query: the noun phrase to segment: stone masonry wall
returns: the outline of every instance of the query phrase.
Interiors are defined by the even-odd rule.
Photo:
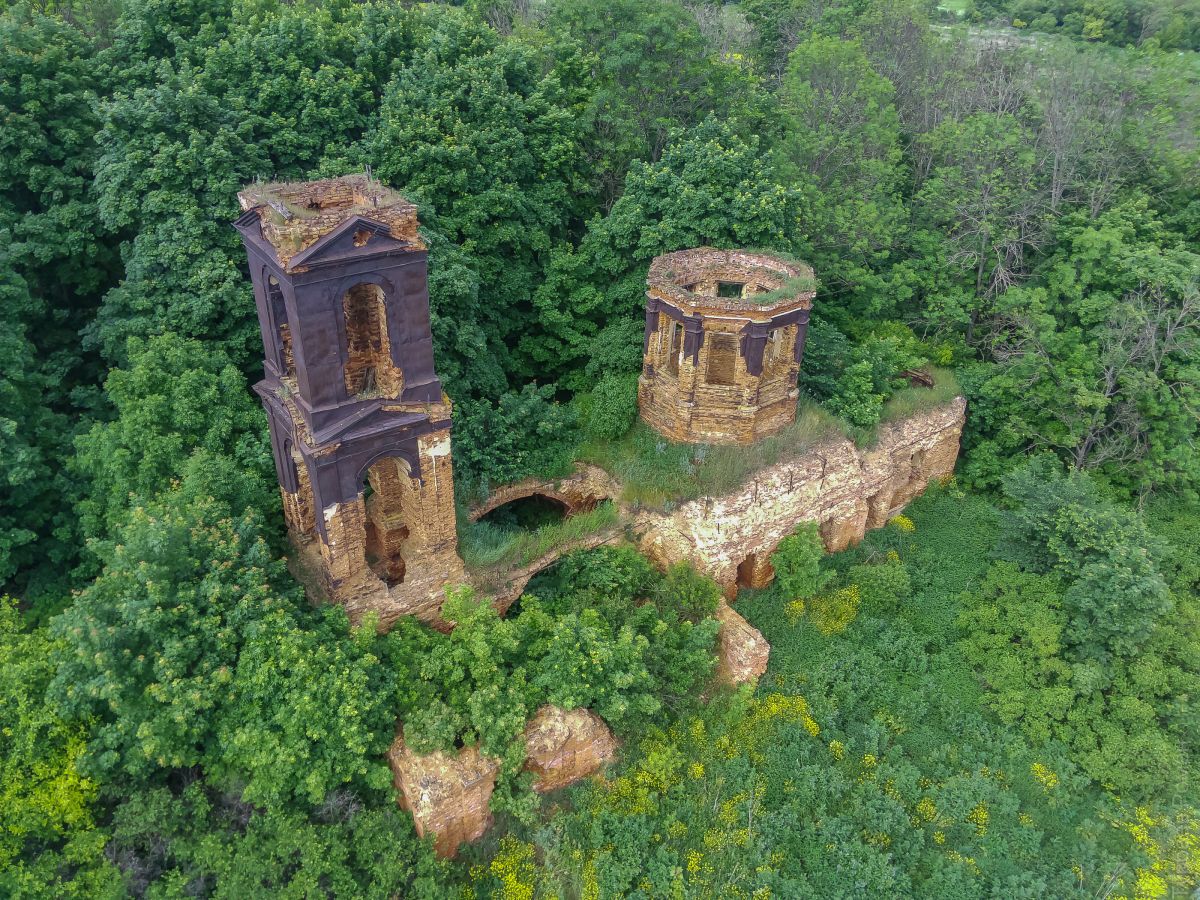
[[[462,561],[458,554],[449,430],[441,430],[418,438],[422,480],[411,478],[408,488],[401,492],[402,509],[399,518],[407,529],[395,550],[404,561],[402,582],[389,585],[367,564],[367,505],[360,494],[355,500],[337,504],[323,511],[327,541],[317,538],[299,544],[303,569],[324,574],[321,591],[328,599],[344,605],[352,622],[358,623],[367,612],[378,613],[381,627],[388,627],[403,615],[411,615],[440,629],[447,626],[439,615],[446,587],[468,582]]]
[[[638,517],[639,547],[661,566],[685,559],[721,584],[727,596],[735,597],[738,586],[763,586],[773,578],[768,559],[781,540],[805,520],[819,523],[827,549],[835,552],[859,541],[868,529],[879,527],[928,486],[929,482],[952,474],[965,416],[965,400],[958,398],[945,406],[881,426],[877,445],[861,451],[845,438],[824,442],[793,459],[759,471],[738,490],[729,495],[686,502],[670,513],[642,512]]]
[[[413,752],[405,743],[402,735],[398,735],[388,753],[398,804],[412,814],[418,836],[434,834],[436,854],[443,857],[454,857],[462,843],[474,841],[485,833],[493,822],[489,806],[499,768],[499,760],[483,755],[474,747],[465,748],[454,754],[439,752],[421,755]]]
[[[797,324],[780,327],[781,341],[776,351],[780,359],[764,365],[764,372],[757,376],[748,372],[746,360],[737,349],[742,321],[704,321],[705,338],[695,363],[686,352],[678,365],[678,375],[670,374],[669,321],[664,321],[650,339],[645,361],[653,365],[654,377],[643,374],[639,379],[638,401],[640,417],[661,434],[677,442],[750,443],[781,430],[795,420],[798,394],[796,383],[798,368],[791,359],[799,331]],[[726,334],[734,346],[729,384],[714,384],[709,381],[710,364],[718,336]]]

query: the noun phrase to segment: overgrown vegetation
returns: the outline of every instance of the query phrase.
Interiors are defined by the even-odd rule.
[[[1197,884],[1197,595],[1200,591],[1200,211],[1196,0],[893,2],[574,0],[440,4],[0,0],[0,581],[15,600],[0,606],[0,895],[18,897],[442,897],[469,887],[478,896],[1186,896]],[[455,404],[455,484],[465,504],[502,482],[567,473],[576,457],[603,463],[628,485],[627,501],[656,506],[731,488],[751,471],[839,432],[865,443],[878,425],[962,391],[970,401],[958,482],[849,552],[818,560],[810,533],[780,549],[776,586],[737,601],[773,644],[771,670],[755,695],[697,697],[712,666],[712,585],[681,569],[659,576],[627,549],[572,555],[535,581],[503,621],[465,594],[451,601],[463,625],[448,637],[406,621],[385,637],[307,602],[279,559],[285,545],[264,415],[248,385],[261,375],[260,331],[233,219],[242,183],[341,174],[366,168],[418,202],[430,259],[430,300],[438,370]],[[750,449],[671,447],[633,420],[647,268],[654,255],[704,245],[764,248],[805,259],[820,278],[801,376],[801,413],[793,429]],[[506,756],[499,826],[466,866],[438,863],[396,809],[384,757],[398,717],[424,747],[481,739]],[[519,719],[550,699],[599,708],[624,737],[623,768],[541,809],[515,775]],[[512,564],[606,527],[605,508],[526,537],[463,534],[475,564]],[[937,372],[934,389],[910,386],[905,371]]]
[[[522,736],[526,722],[546,702],[568,709],[591,707],[621,735],[641,728],[664,711],[664,705],[687,699],[711,675],[717,623],[712,617],[720,593],[715,584],[684,567],[662,577],[634,549],[622,546],[569,556],[529,586],[517,609],[502,617],[468,587],[449,595],[442,614],[457,625],[447,636],[405,618],[382,640],[384,661],[397,678],[393,703],[404,725],[405,740],[418,752],[472,745],[502,761],[500,795],[493,804],[527,821],[535,816],[536,802],[519,774],[526,750]]]
[[[531,530],[514,527],[499,527],[487,522],[465,523],[460,529],[460,554],[468,568],[475,570],[494,569],[499,571],[527,566],[542,557],[581,539],[615,527],[618,523],[618,513],[612,502],[604,501],[594,509],[581,512],[554,523],[545,524]]]
[[[744,592],[736,605],[772,643],[770,668],[755,693],[724,696],[644,733],[614,777],[574,790],[571,807],[538,831],[519,830],[496,846],[495,862],[474,877],[489,889],[501,891],[500,875],[518,859],[526,860],[510,876],[537,896],[722,896],[735,893],[787,896],[845,896],[847,871],[854,872],[854,894],[907,896],[1089,896],[1108,890],[1120,896],[1173,896],[1194,888],[1200,818],[1149,782],[1164,762],[1161,745],[1138,753],[1126,744],[1125,762],[1090,772],[1086,759],[1061,736],[1108,728],[1112,715],[1083,698],[1060,698],[1064,733],[1058,737],[1010,727],[988,715],[987,672],[1001,672],[1014,687],[1024,677],[1027,703],[1044,666],[1012,666],[992,646],[978,647],[975,612],[988,604],[998,586],[1017,593],[1032,575],[1023,564],[993,558],[1016,539],[1054,547],[1025,524],[1042,518],[1043,498],[1018,496],[1011,520],[989,500],[951,488],[916,501],[910,515],[873,534],[857,549],[825,558],[811,529],[804,529],[773,557],[781,578],[767,590]],[[1122,679],[1101,690],[1117,705],[1139,705],[1133,684]],[[1040,627],[1032,607],[1023,607],[1004,620],[1023,636]],[[1047,647],[1012,635],[1003,640],[1011,656]],[[1161,625],[1195,642],[1196,623],[1159,620]],[[1192,769],[1199,746],[1194,734],[1175,746],[1189,748]],[[1128,777],[1117,794],[1107,792],[1111,777]],[[1142,527],[1126,512],[1122,528]],[[1086,486],[1063,488],[1086,498]]]
[[[736,489],[759,469],[799,457],[821,442],[849,437],[861,446],[870,446],[876,438],[876,427],[855,427],[839,419],[814,402],[802,400],[798,407],[796,421],[778,433],[748,446],[675,444],[639,421],[619,439],[586,441],[576,453],[580,461],[597,465],[611,473],[623,486],[622,500],[651,508],[661,508],[705,496],[718,496]],[[878,422],[887,422],[944,405],[960,394],[960,387],[948,370],[933,369],[934,387],[915,385],[897,389],[880,408]]]

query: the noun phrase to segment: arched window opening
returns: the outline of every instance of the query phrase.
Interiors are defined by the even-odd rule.
[[[277,365],[290,377],[295,377],[295,367],[291,335],[287,315],[285,302],[281,286],[275,276],[269,274],[267,282],[268,301],[271,309],[271,315],[277,334]]]
[[[347,359],[345,365],[345,386],[348,395],[362,399],[399,396],[402,385],[401,372],[392,364],[387,329],[385,299],[382,289],[378,285],[363,283],[353,287],[344,295],[343,302],[347,340]]]
[[[376,462],[368,469],[367,480],[363,493],[366,509],[366,538],[365,553],[368,566],[388,587],[403,583],[406,567],[403,553],[410,533],[407,521],[412,505],[407,495],[414,493],[409,465],[404,459],[389,456]]]

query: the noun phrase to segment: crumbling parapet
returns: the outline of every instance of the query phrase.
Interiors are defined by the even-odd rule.
[[[794,421],[798,397],[797,382],[816,282],[810,267],[768,254],[705,247],[658,256],[651,264],[648,277],[643,367],[639,382],[638,401],[641,418],[666,437],[679,442],[748,444],[778,431]]]

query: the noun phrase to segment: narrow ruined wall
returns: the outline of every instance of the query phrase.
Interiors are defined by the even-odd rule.
[[[965,400],[959,397],[947,405],[881,426],[876,446],[862,451],[846,438],[823,442],[794,459],[760,470],[738,490],[726,496],[689,501],[670,513],[644,512],[638,515],[639,547],[650,558],[663,565],[685,559],[717,581],[731,598],[739,585],[763,586],[773,577],[767,557],[802,521],[818,522],[828,550],[836,551],[858,542],[868,529],[879,527],[936,479],[952,474],[965,418]]]

